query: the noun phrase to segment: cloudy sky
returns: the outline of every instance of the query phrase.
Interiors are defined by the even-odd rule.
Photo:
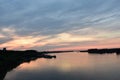
[[[26,49],[45,50],[61,50],[76,49],[99,48],[120,47],[120,17],[120,0],[0,0],[0,48],[6,47],[9,49],[21,50]]]

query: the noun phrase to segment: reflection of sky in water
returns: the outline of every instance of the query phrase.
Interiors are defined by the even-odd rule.
[[[113,54],[105,55],[99,55],[82,54],[83,53],[79,54],[77,53],[71,54],[73,53],[69,53],[65,54],[57,54],[57,58],[55,59],[37,59],[36,61],[32,61],[29,63],[25,63],[21,64],[18,68],[8,73],[6,77],[7,80],[40,80],[118,80],[120,79],[119,74],[120,76],[120,60],[119,56]]]

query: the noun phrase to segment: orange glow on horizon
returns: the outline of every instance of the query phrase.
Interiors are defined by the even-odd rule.
[[[34,46],[34,48],[37,47],[41,47],[45,46],[44,47],[48,45],[52,45],[48,47],[51,49],[47,49],[50,50],[79,50],[91,48],[107,48],[120,47],[119,44],[120,38],[109,38],[103,39],[105,38],[99,38],[98,40],[98,38],[94,36],[95,37],[89,36],[84,36],[84,37],[80,35],[75,35],[68,33],[62,33],[52,36],[35,36],[37,37],[31,36],[25,36],[23,37],[15,35],[13,36],[13,40],[9,41],[5,43],[2,43],[0,46],[0,48],[7,47],[9,49],[15,49],[19,50],[32,49]],[[49,47],[54,47],[52,46],[59,46],[57,47],[52,49]],[[74,43],[79,43],[76,45],[72,44]],[[4,29],[6,30],[3,31],[9,31],[8,30]],[[13,32],[15,31],[10,31],[8,32]],[[3,37],[5,36],[0,36]],[[91,43],[88,42],[93,42]]]
[[[72,46],[66,47],[65,47],[53,49],[51,49],[56,51],[57,50],[83,50],[93,48],[120,48],[120,47],[119,43],[120,39],[114,39],[116,40],[112,39],[108,41],[106,40],[101,41],[98,43],[94,44],[90,44],[79,46],[74,46],[70,47]]]

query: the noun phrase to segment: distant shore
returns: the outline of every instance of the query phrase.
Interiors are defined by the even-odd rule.
[[[93,49],[83,50],[79,52],[87,52],[93,54],[91,53],[96,54],[109,54],[113,53],[120,54],[120,48],[112,48],[108,49],[108,48],[99,49],[95,48],[97,49]]]

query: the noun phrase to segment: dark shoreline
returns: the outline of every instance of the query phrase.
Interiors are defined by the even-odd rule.
[[[8,72],[19,66],[21,64],[26,62],[29,63],[31,61],[35,60],[39,58],[44,58],[49,59],[56,58],[56,56],[54,55],[43,54],[43,53],[31,50],[23,51],[12,51],[8,50],[4,51],[5,50],[0,50],[0,80],[4,80],[5,77],[7,73]]]

